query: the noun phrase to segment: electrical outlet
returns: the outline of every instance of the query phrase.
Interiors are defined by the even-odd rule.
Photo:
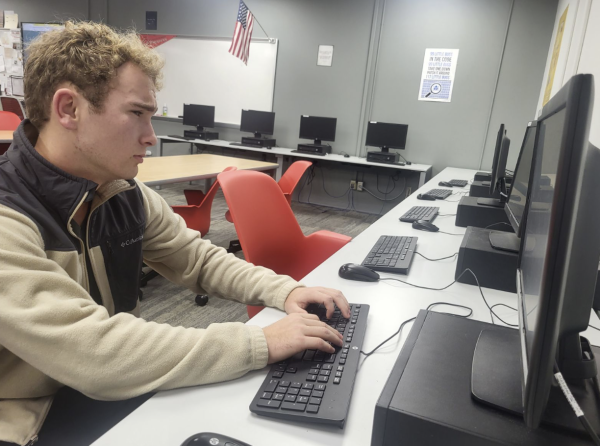
[[[355,190],[356,190],[356,182],[355,180],[351,180],[350,183],[350,189]]]
[[[406,192],[406,197],[410,196],[412,192],[412,188],[411,187],[407,187]]]
[[[357,184],[357,191],[362,191],[363,189],[364,183],[361,181],[360,180]]]

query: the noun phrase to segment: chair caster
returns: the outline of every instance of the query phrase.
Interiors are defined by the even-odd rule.
[[[195,297],[195,301],[197,305],[202,307],[206,305],[207,305],[209,297],[208,295],[198,295]]]
[[[242,248],[239,240],[231,240],[229,246],[227,250],[228,253],[235,253],[243,250],[242,249]]]

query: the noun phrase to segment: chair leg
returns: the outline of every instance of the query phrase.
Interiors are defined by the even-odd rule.
[[[228,253],[235,253],[243,250],[242,249],[242,248],[239,240],[231,240],[229,246],[227,250]]]
[[[202,307],[206,305],[207,305],[209,297],[208,295],[198,295],[195,297],[195,301],[197,305]]]

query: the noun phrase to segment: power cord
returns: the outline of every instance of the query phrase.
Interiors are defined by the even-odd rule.
[[[438,231],[436,232],[448,235],[460,236],[464,236],[465,234],[450,233],[442,231]]]
[[[511,227],[512,229],[512,227],[509,223],[505,222],[499,222],[488,225],[484,228],[486,229],[491,228],[491,227],[499,225],[507,225]]]
[[[405,325],[415,320],[417,318],[415,317],[409,319],[402,322],[399,328],[395,333],[390,336],[369,352],[365,352],[361,350],[360,353],[368,357],[371,355],[389,341],[399,334],[400,334]],[[466,315],[458,315],[453,313],[441,312],[439,313],[444,314],[449,314],[464,318],[468,318],[473,314],[473,310],[469,307],[463,306],[461,305],[443,302],[436,302],[431,304],[427,307],[427,311],[429,311],[436,306],[441,305],[445,305],[459,308],[464,309],[470,312]]]
[[[458,255],[458,252],[453,254],[449,256],[436,259],[431,259],[416,251],[415,250],[414,254],[418,255],[429,261],[437,261],[453,258]]]
[[[458,214],[438,214],[437,217],[444,217],[451,216],[455,216]]]
[[[555,361],[554,368],[554,375],[557,380],[562,391],[564,395],[567,400],[581,423],[589,435],[593,442],[596,446],[600,446],[600,439],[594,430],[585,416],[583,411],[578,404],[575,398],[571,392],[558,367],[558,365]]]
[[[400,282],[413,287],[423,289],[435,291],[441,291],[445,290],[456,283],[465,273],[469,272],[474,278],[477,284],[480,294],[483,299],[485,304],[490,311],[491,319],[493,324],[495,323],[494,316],[503,323],[508,326],[517,327],[519,324],[511,324],[505,321],[493,311],[493,309],[488,303],[484,295],[476,275],[470,268],[467,268],[461,272],[461,273],[453,282],[446,286],[441,288],[435,288],[427,287],[410,283],[399,279],[393,278],[380,278],[379,281],[386,280],[391,280]]]

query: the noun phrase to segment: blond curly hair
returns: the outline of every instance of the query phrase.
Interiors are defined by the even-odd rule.
[[[43,34],[30,44],[27,50],[27,60],[24,72],[25,105],[29,119],[39,131],[49,121],[52,99],[59,85],[66,81],[72,83],[90,104],[93,112],[101,112],[106,98],[111,88],[111,82],[117,77],[117,68],[130,61],[140,68],[152,81],[157,90],[161,87],[163,61],[157,53],[143,44],[138,35],[133,31],[120,33],[104,24],[89,22],[73,22],[69,21],[65,23],[65,29],[53,31]]]

